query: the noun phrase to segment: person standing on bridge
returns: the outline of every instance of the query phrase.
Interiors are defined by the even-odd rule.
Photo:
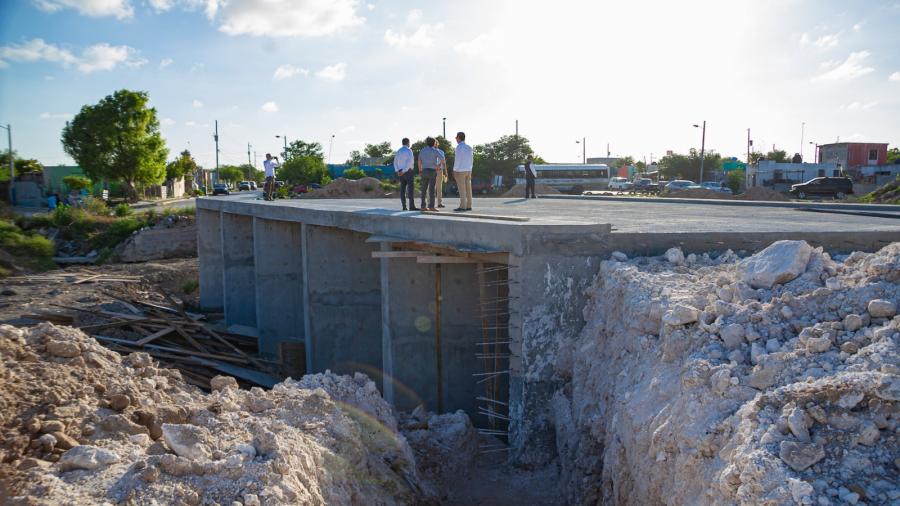
[[[525,164],[525,177],[526,181],[525,198],[536,198],[535,192],[536,180],[536,171],[533,167],[533,156],[529,154],[526,159]]]
[[[448,169],[446,162],[446,156],[444,151],[440,149],[438,142],[436,140],[435,148],[438,152],[440,156],[439,164],[437,172],[435,188],[437,208],[444,208],[443,201],[443,183],[446,182]]]
[[[472,148],[464,142],[466,137],[464,132],[458,132],[456,136],[456,140],[458,144],[456,149],[453,170],[454,177],[459,191],[460,206],[453,210],[459,212],[472,210],[472,187],[473,153]]]
[[[419,209],[414,205],[414,186],[415,174],[413,170],[414,166],[414,155],[409,146],[410,142],[408,138],[403,138],[401,148],[395,153],[394,162],[395,172],[400,183],[399,191],[403,210],[407,210],[407,197],[409,201],[409,209],[414,211]]]
[[[266,160],[263,162],[265,174],[264,195],[264,200],[269,201],[274,200],[273,195],[276,187],[275,174],[275,169],[279,167],[278,158],[273,156],[269,153],[266,153]]]
[[[436,142],[433,137],[426,137],[426,147],[419,152],[418,161],[418,166],[421,179],[421,198],[420,205],[423,210],[435,212],[437,210],[435,206],[435,189],[436,179],[439,175],[438,170],[441,160],[439,151],[434,147]],[[428,204],[426,208],[426,193],[428,196]]]

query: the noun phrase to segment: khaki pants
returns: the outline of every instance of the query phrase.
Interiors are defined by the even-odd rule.
[[[442,196],[442,190],[444,175],[442,171],[437,173],[437,176],[435,185],[435,189],[437,205],[439,206],[443,205]]]
[[[465,209],[472,209],[472,188],[471,179],[472,175],[471,172],[454,172],[454,177],[459,191],[460,203],[460,208]]]

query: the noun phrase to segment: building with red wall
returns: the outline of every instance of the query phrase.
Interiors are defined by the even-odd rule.
[[[887,163],[887,153],[888,143],[835,143],[818,145],[818,163],[837,163],[845,171],[852,175],[858,175],[860,167],[883,165]]]

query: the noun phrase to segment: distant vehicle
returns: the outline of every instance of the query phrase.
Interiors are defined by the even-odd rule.
[[[472,193],[477,194],[486,195],[492,193],[495,189],[493,182],[489,180],[481,178],[472,178]],[[460,195],[455,180],[451,180],[443,186],[443,193],[445,196],[450,195]]]
[[[250,191],[251,189],[251,183],[248,181],[241,181],[238,186],[238,191]]]
[[[709,181],[703,182],[700,186],[706,189],[722,193],[728,195],[732,195],[732,190],[724,185],[725,184],[718,182]]]
[[[665,185],[665,191],[674,191],[683,190],[694,187],[699,187],[693,181],[687,180],[673,180]]]
[[[818,177],[801,184],[792,185],[790,192],[799,198],[804,199],[808,196],[816,195],[819,196],[830,196],[841,200],[849,194],[853,194],[853,184],[850,178],[844,177]]]
[[[257,184],[255,181],[250,181],[250,189],[252,190],[256,190],[258,189]]]
[[[631,189],[632,193],[641,194],[652,194],[659,193],[659,188],[657,184],[651,179],[647,178],[637,178],[633,183]]]
[[[610,169],[606,164],[535,164],[533,167],[537,174],[536,184],[549,186],[561,191],[579,194],[586,190],[601,190],[608,189]],[[523,164],[516,167],[516,185],[525,184],[525,169]]]
[[[213,195],[231,195],[227,185],[222,183],[218,183],[213,185]]]
[[[285,184],[285,182],[281,180],[276,180],[276,187],[279,188],[283,187]]]
[[[627,178],[623,177],[613,177],[609,179],[608,188],[610,190],[618,190],[620,191],[629,190],[633,187],[633,183],[630,182]]]

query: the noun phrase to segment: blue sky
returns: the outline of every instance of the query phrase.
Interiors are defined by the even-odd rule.
[[[16,151],[47,164],[71,163],[58,142],[61,128],[81,107],[121,88],[148,90],[172,156],[189,147],[203,166],[214,166],[213,121],[219,120],[221,163],[245,163],[248,142],[259,156],[280,149],[279,135],[323,143],[326,153],[334,134],[332,161],[339,162],[368,142],[391,141],[396,148],[401,137],[421,138],[441,132],[441,117],[447,117],[447,131],[465,130],[472,145],[513,133],[516,119],[538,153],[552,162],[580,161],[581,147],[574,141],[586,136],[588,156],[617,155],[647,159],[700,146],[700,132],[690,125],[707,120],[707,149],[743,157],[748,127],[757,147],[800,151],[802,123],[804,155],[811,156],[810,142],[861,141],[900,144],[900,1],[708,0],[567,1],[527,2],[508,0],[441,2],[322,0],[10,0],[0,4],[0,123],[12,123]]]

